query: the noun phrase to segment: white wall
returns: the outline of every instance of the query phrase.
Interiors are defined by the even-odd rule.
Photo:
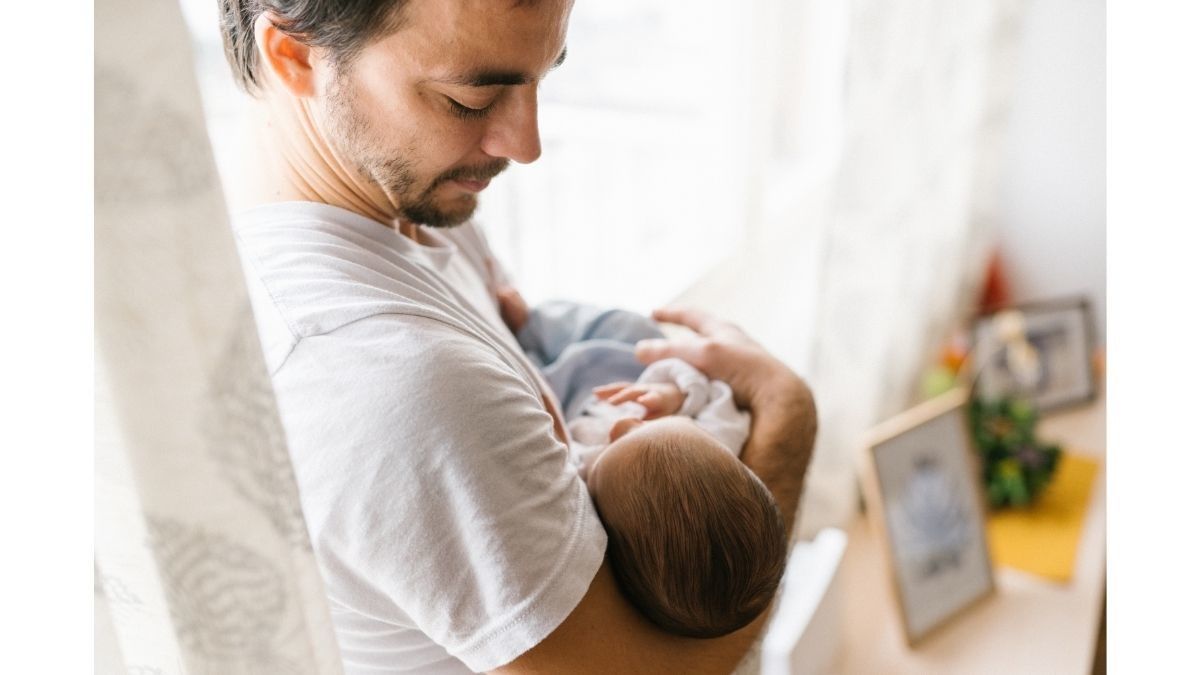
[[[1022,30],[1013,104],[1003,159],[997,232],[1003,257],[1010,273],[1015,300],[1022,301],[1078,293],[1090,295],[1096,312],[1098,336],[1103,343],[1105,332],[1105,162],[1105,5],[1103,0],[1029,0]]]

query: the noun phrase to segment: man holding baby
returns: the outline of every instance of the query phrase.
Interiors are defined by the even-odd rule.
[[[502,317],[497,292],[510,285],[471,217],[480,191],[512,161],[530,163],[539,157],[537,83],[565,57],[570,0],[220,0],[227,53],[236,78],[254,97],[251,137],[236,194],[234,228],[308,523],[347,672],[441,673],[482,672],[730,672],[760,633],[766,613],[722,637],[694,638],[668,632],[637,609],[613,573],[609,539],[580,473],[569,459],[565,421],[555,396]],[[653,318],[690,327],[695,337],[641,341],[634,349],[642,364],[675,356],[732,391],[733,401],[753,418],[739,459],[776,507],[785,533],[792,528],[817,423],[811,394],[802,380],[731,324],[693,310],[666,309]]]

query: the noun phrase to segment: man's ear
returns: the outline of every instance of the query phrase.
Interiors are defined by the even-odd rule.
[[[315,94],[314,72],[311,61],[312,51],[310,47],[276,26],[273,15],[264,11],[258,17],[255,24],[255,37],[261,65],[270,71],[281,84],[292,94],[297,97],[309,97]]]

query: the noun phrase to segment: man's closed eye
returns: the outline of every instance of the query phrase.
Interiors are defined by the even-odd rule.
[[[481,107],[474,107],[466,105],[450,97],[447,97],[450,107],[451,112],[458,117],[462,119],[477,119],[486,116],[494,104],[494,101]]]

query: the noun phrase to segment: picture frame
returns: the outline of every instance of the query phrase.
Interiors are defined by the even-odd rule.
[[[869,519],[883,541],[895,604],[901,617],[908,645],[913,646],[963,611],[991,595],[996,588],[986,534],[985,507],[979,482],[978,459],[972,445],[967,418],[968,389],[961,387],[922,404],[876,427],[867,437],[858,467]]]
[[[1093,361],[1096,340],[1093,313],[1088,298],[1074,297],[1015,305],[976,316],[972,324],[972,353],[980,364],[976,380],[977,395],[986,400],[1018,395],[1027,397],[1041,413],[1089,403],[1096,399],[1098,387]],[[1036,382],[1031,385],[1022,384],[1008,372],[1003,345],[997,335],[995,320],[1002,312],[1015,310],[1021,314],[1025,328],[1025,337],[1037,354]]]

